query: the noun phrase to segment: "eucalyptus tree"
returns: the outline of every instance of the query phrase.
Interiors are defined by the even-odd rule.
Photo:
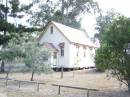
[[[101,9],[100,15],[96,18],[96,23],[97,21],[95,29],[99,32],[95,34],[94,37],[99,39],[100,43],[102,38],[103,33],[105,33],[108,29],[109,31],[109,27],[114,20],[118,17],[122,15],[121,14],[116,12],[114,9],[111,9],[109,10],[105,12],[104,13]]]
[[[90,13],[96,10],[98,10],[98,6],[97,3],[92,0],[56,0],[58,1],[47,0],[47,2],[43,2],[42,4],[42,0],[38,0],[38,2],[33,3],[36,4],[39,6],[38,11],[31,12],[31,16],[32,15],[30,19],[29,20],[29,21],[32,25],[37,26],[44,27],[48,21],[49,21],[53,20],[69,26],[76,28],[80,28],[81,24],[80,25],[81,19],[82,18],[78,19],[77,18],[79,15],[87,12]]]

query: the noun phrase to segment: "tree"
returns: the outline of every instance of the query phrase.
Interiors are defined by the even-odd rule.
[[[95,34],[94,37],[94,42],[96,38],[97,39],[98,39],[100,43],[100,47],[101,48],[97,49],[95,58],[96,68],[101,71],[104,71],[108,68],[109,64],[110,61],[106,59],[109,58],[106,56],[109,56],[110,52],[108,51],[109,47],[105,42],[104,44],[103,36],[104,38],[104,33],[106,33],[109,29],[109,27],[115,19],[119,16],[120,16],[120,14],[116,12],[112,9],[108,10],[108,11],[104,13],[101,11],[100,15],[98,16],[96,20],[97,22],[97,26],[94,28],[99,32]]]
[[[19,59],[20,57],[21,59],[24,55],[24,52],[23,54],[21,48],[19,44],[15,45],[17,44],[14,44],[14,41],[10,41],[6,47],[4,49],[0,50],[0,58],[2,61],[3,62],[7,63],[8,65],[7,72],[6,70],[7,76],[6,77],[8,78],[10,72],[12,67],[11,66],[12,62]]]
[[[101,11],[100,15],[96,18],[97,25],[96,23],[97,26],[94,28],[100,33],[96,33],[94,36],[94,37],[99,39],[100,42],[102,42],[102,37],[103,33],[105,33],[108,29],[109,31],[109,27],[114,20],[115,19],[120,16],[120,14],[116,12],[112,9],[111,9],[106,12],[105,13]]]
[[[19,0],[6,0],[6,5],[5,5],[2,3],[0,3],[0,26],[1,24],[0,29],[0,45],[5,46],[7,43],[8,45],[9,40],[10,40],[16,36],[13,35],[19,34],[19,35],[23,33],[30,32],[38,31],[42,29],[28,27],[24,26],[21,24],[17,24],[17,22],[13,23],[13,24],[8,22],[7,19],[9,17],[13,17],[14,19],[18,18],[20,19],[24,17],[24,15],[20,12],[24,12],[28,10],[32,5],[32,3],[28,5],[24,5],[20,6],[20,4]],[[20,13],[22,14],[19,14]]]
[[[105,71],[108,67],[110,62],[111,65],[110,60],[111,59],[107,59],[111,57],[109,57],[110,53],[108,49],[110,48],[105,44],[102,44],[100,48],[98,50],[97,48],[95,59],[96,69],[97,67],[98,71]]]
[[[20,5],[19,0],[6,0],[6,5],[5,5],[1,3],[0,4],[0,26],[1,24],[0,29],[0,46],[2,46],[2,49],[6,48],[6,46],[11,39],[18,36],[17,34],[21,35],[22,38],[24,34],[28,32],[28,33],[31,32],[32,32],[40,30],[40,29],[35,28],[31,28],[21,25],[17,25],[9,23],[7,20],[8,17],[13,17],[14,19],[16,18],[20,18],[20,19],[24,16],[22,15],[18,15],[18,13],[20,13],[22,11],[26,10],[31,7],[31,4],[27,6],[20,7]],[[4,61],[2,61],[1,68],[1,72],[4,72]],[[29,33],[31,34],[33,33]],[[9,4],[11,5],[8,5]]]
[[[47,49],[42,47],[36,42],[29,42],[25,43],[23,48],[24,48],[25,57],[24,58],[24,62],[28,68],[32,73],[31,79],[30,79],[32,82],[35,73],[40,73],[42,72],[47,73],[51,71],[51,67],[50,64],[45,64],[45,63],[48,59],[50,57],[51,51],[50,51]]]
[[[30,23],[35,26],[39,26],[44,28],[48,21],[55,20],[53,21],[59,22],[66,25],[76,28],[80,28],[81,24],[80,23],[81,19],[77,19],[77,18],[81,13],[90,12],[88,13],[92,12],[92,9],[97,9],[98,11],[97,3],[92,0],[63,0],[53,1],[47,0],[47,2],[45,2],[42,5],[40,0],[37,1],[40,1],[36,4],[39,5],[39,10],[34,12],[35,13],[31,13],[32,17],[29,20]]]
[[[96,38],[97,39],[98,39],[100,43],[100,47],[101,48],[97,49],[95,58],[96,68],[100,71],[104,71],[108,68],[109,64],[110,61],[108,60],[107,59],[110,53],[112,53],[108,50],[109,48],[109,47],[105,42],[104,44],[103,36],[104,38],[104,33],[106,33],[109,29],[109,27],[115,19],[119,16],[120,16],[120,14],[116,12],[112,9],[108,10],[108,11],[104,13],[101,11],[100,15],[98,16],[96,20],[97,22],[95,29],[99,32],[95,34],[94,37],[94,42]]]
[[[129,61],[130,55],[130,25],[130,19],[123,16],[120,16],[111,23],[111,25],[109,25],[109,29],[104,31],[106,32],[101,34],[103,35],[102,36],[101,41],[102,41],[101,46],[98,51],[103,51],[100,53],[96,53],[96,61],[97,61],[96,65],[102,63],[103,66],[106,66],[107,64],[107,69],[112,70],[112,74],[120,81],[127,85],[128,87],[129,93],[130,91],[130,59]],[[106,46],[103,45],[105,44]],[[102,48],[103,46],[103,50]],[[103,60],[100,60],[101,59]],[[98,61],[99,60],[101,61]]]

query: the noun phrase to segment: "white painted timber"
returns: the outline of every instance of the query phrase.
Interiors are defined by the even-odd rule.
[[[44,34],[41,34],[39,42],[40,44],[47,43],[52,43],[58,51],[57,53],[57,57],[55,60],[53,57],[53,53],[51,57],[51,58],[48,59],[48,63],[57,68],[63,67],[68,68],[77,68],[75,67],[84,68],[93,67],[95,66],[94,61],[95,51],[96,47],[89,39],[85,34],[84,32],[70,27],[64,25],[59,23],[53,22],[49,22],[47,26],[45,31]],[[60,56],[60,48],[59,44],[61,43],[64,43],[64,56]],[[51,27],[53,27],[53,33],[51,33]],[[78,52],[78,57],[77,55]]]

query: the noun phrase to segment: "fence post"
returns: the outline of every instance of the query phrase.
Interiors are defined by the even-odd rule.
[[[20,82],[21,81],[18,81],[19,89],[21,87]]]
[[[63,78],[63,71],[64,73],[63,67],[61,67],[61,78]]]
[[[39,91],[39,83],[37,83],[37,91]]]
[[[61,86],[59,84],[58,89],[58,95],[60,95]]]
[[[89,97],[89,90],[87,90],[87,97]]]
[[[8,84],[8,78],[6,78],[6,83],[5,81],[6,88]]]

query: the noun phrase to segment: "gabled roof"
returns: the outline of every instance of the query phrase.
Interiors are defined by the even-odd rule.
[[[66,39],[70,41],[68,42],[75,43],[88,46],[92,47],[96,47],[90,40],[86,35],[85,32],[82,31],[68,26],[64,25],[63,24],[52,21],[48,23],[46,27],[46,30],[50,24],[53,24],[61,33],[62,34],[63,34]],[[40,37],[40,39],[43,35],[43,32]]]
[[[90,40],[87,36],[86,33],[80,30],[67,26],[53,21],[51,23],[55,25],[66,38],[71,42],[80,44],[89,46],[96,47]]]

